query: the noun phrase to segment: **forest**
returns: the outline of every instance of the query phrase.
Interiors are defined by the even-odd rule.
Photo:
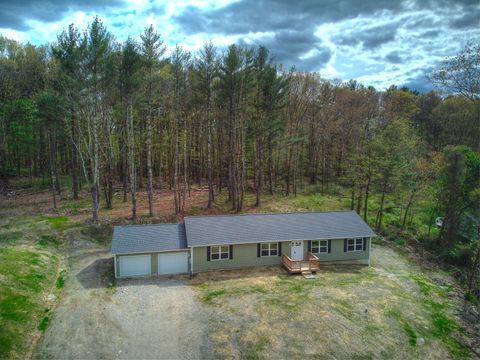
[[[220,50],[208,42],[195,54],[177,46],[169,52],[159,33],[150,25],[139,37],[118,42],[97,16],[86,29],[78,29],[73,24],[58,35],[56,42],[39,46],[24,44],[0,36],[0,191],[7,193],[9,181],[22,177],[49,187],[53,209],[57,207],[67,178],[71,199],[78,199],[82,189],[88,189],[91,199],[91,222],[102,222],[101,207],[112,208],[115,191],[119,192],[123,201],[131,203],[131,219],[137,219],[137,193],[147,193],[150,217],[155,216],[155,189],[166,188],[173,190],[175,213],[181,218],[185,213],[185,203],[194,184],[208,192],[207,208],[211,208],[220,194],[225,194],[232,213],[243,212],[247,194],[253,194],[253,206],[260,207],[264,197],[269,195],[294,196],[309,184],[320,194],[339,194],[348,198],[350,206],[381,234],[390,239],[402,236],[416,241],[439,256],[441,261],[461,267],[467,295],[472,301],[480,296],[480,140],[480,43],[470,42],[456,56],[446,59],[429,75],[438,90],[423,94],[393,84],[387,91],[366,87],[356,81],[327,80],[319,74],[285,69],[264,46],[246,47],[235,45]]]

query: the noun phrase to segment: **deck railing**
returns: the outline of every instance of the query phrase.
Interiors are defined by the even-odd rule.
[[[307,256],[307,260],[293,260],[287,255],[282,255],[282,263],[285,268],[291,273],[298,273],[306,271],[312,271],[314,272],[319,270],[319,258],[314,254],[308,251]]]
[[[310,252],[308,252],[307,255],[308,260],[311,271],[318,271],[320,267],[319,266],[319,258],[314,254]]]

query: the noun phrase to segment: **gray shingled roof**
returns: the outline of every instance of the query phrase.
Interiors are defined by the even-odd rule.
[[[330,211],[324,212],[264,214],[185,217],[185,226],[189,247],[212,245],[243,243],[251,243],[268,241],[330,239],[357,237],[371,237],[376,235],[355,211]]]
[[[164,251],[187,248],[184,224],[156,224],[154,225],[138,225],[114,226],[111,252],[114,254],[125,254]]]

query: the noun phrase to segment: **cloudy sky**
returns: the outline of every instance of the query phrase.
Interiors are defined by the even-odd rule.
[[[424,75],[433,69],[444,57],[454,55],[470,40],[480,40],[480,0],[273,0],[196,0],[192,1],[122,0],[0,0],[0,34],[24,42],[39,44],[54,41],[61,30],[73,22],[82,30],[91,20],[94,15],[98,14],[117,39],[123,40],[129,36],[137,37],[147,25],[153,24],[170,47],[178,44],[191,51],[196,51],[206,41],[211,40],[221,49],[232,43],[247,45],[265,45],[270,49],[276,60],[288,68],[294,66],[300,70],[318,71],[325,78],[355,79],[361,83],[383,89],[393,84],[406,85],[420,91],[427,91],[432,87]]]

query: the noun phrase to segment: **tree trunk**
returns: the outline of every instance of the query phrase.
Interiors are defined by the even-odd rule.
[[[273,196],[273,146],[272,141],[273,143],[271,131],[269,134],[268,145],[268,155],[267,153],[268,159],[268,172],[269,190],[269,194]]]
[[[112,185],[111,187],[112,182],[110,179],[110,174],[105,174],[107,175],[103,176],[103,184],[106,207],[109,209],[112,209]]]
[[[58,152],[57,145],[57,140],[56,135],[54,140],[54,142],[52,138],[53,156],[53,169],[55,176],[55,188],[59,196],[61,195],[61,189],[60,178],[58,169],[56,156]]]
[[[92,219],[93,223],[97,223],[99,219],[98,215],[99,211],[99,188],[100,170],[100,166],[98,132],[98,119],[97,104],[94,105],[93,123],[90,124],[89,132],[90,132],[92,151],[93,158],[91,159],[92,163],[91,168],[92,174],[91,172],[92,180],[91,184],[92,200]]]
[[[361,215],[361,209],[363,193],[363,187],[360,187],[357,199],[357,205],[356,210],[357,214]]]
[[[98,193],[98,187],[95,185],[94,184],[91,188],[92,202],[92,219],[93,223],[97,223],[98,221],[98,209],[99,208],[98,201],[98,196],[97,191]]]
[[[78,201],[79,197],[79,187],[77,171],[78,167],[77,151],[74,142],[73,142],[76,137],[75,132],[75,119],[74,115],[72,115],[71,124],[71,135],[72,139],[71,144],[71,164],[72,184],[73,199]]]
[[[289,196],[290,192],[290,180],[291,164],[292,150],[293,149],[289,148],[287,159],[286,169],[285,174],[285,178],[286,188],[285,195],[288,196]]]
[[[325,150],[326,152],[325,145],[325,136],[323,131],[322,136],[322,165],[321,172],[322,176],[321,183],[321,194],[324,195],[325,180],[326,174],[325,175],[326,169],[326,155]]]
[[[179,129],[178,114],[175,114],[174,145],[174,158],[173,163],[174,167],[173,186],[174,191],[175,213],[178,215],[180,211],[180,200],[178,196],[179,194],[178,186],[179,160],[179,133],[178,135]]]
[[[208,133],[207,138],[207,166],[208,188],[208,202],[207,207],[208,209],[212,208],[212,204],[214,200],[213,181],[212,157],[212,126],[209,113],[208,115],[207,124],[208,130],[207,128]]]
[[[382,188],[382,192],[381,199],[380,208],[377,215],[376,228],[378,230],[380,230],[382,225],[383,211],[387,183],[385,181]]]
[[[477,243],[476,250],[472,256],[472,264],[469,272],[468,283],[468,292],[471,293],[473,292],[474,282],[474,280],[480,268],[480,225],[477,224]]]
[[[367,182],[365,190],[364,210],[364,212],[363,217],[365,222],[367,222],[368,212],[368,207],[369,193],[371,181],[371,173],[369,172],[367,176]]]
[[[184,116],[184,133],[183,154],[183,166],[184,164],[183,175],[182,195],[181,210],[181,214],[184,215],[185,210],[186,194],[188,186],[188,169],[187,148],[188,139],[187,136],[188,135],[187,128],[187,116]]]
[[[256,151],[257,155],[257,162],[256,166],[257,168],[256,183],[257,181],[256,188],[256,199],[255,206],[260,208],[261,204],[261,194],[263,190],[263,180],[264,176],[263,161],[263,147],[262,145],[263,139],[257,139],[257,147]]]
[[[417,189],[415,186],[411,193],[405,210],[401,227],[402,232],[404,230],[406,225],[407,219],[408,214],[413,203],[413,200]],[[418,182],[418,179],[417,180]]]
[[[53,204],[54,209],[58,208],[57,207],[56,196],[55,180],[54,161],[54,156],[53,152],[54,152],[52,141],[52,135],[50,131],[49,132],[48,139],[49,159],[50,176],[51,182],[51,189]]]
[[[133,112],[133,108],[132,101],[133,100],[129,99],[127,111],[128,122],[129,124],[127,138],[128,136],[129,154],[130,176],[130,184],[132,208],[132,219],[135,220],[137,216],[136,211],[137,211],[136,196],[136,185],[137,187],[136,178],[136,168],[135,164],[134,143],[134,133]]]
[[[149,215],[150,217],[154,216],[153,201],[153,181],[152,158],[152,120],[151,107],[149,103],[149,113],[147,119],[147,132],[146,136],[147,158],[147,192],[149,211]]]
[[[128,194],[129,172],[129,161],[128,161],[130,149],[129,146],[129,126],[130,126],[129,122],[128,109],[127,110],[124,118],[125,120],[123,126],[123,134],[124,140],[122,146],[122,175],[123,197],[123,203],[127,202],[128,198]]]
[[[353,181],[351,189],[351,197],[350,210],[354,210],[355,208],[355,189],[356,185],[355,181]]]

